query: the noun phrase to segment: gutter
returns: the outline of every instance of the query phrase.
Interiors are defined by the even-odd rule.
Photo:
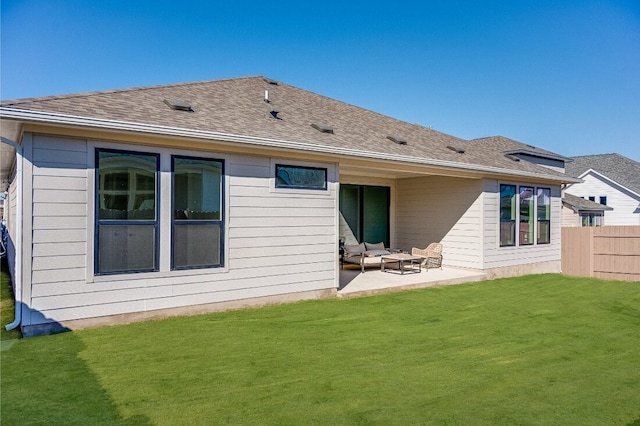
[[[13,277],[14,285],[15,313],[13,322],[5,326],[6,331],[13,330],[21,324],[22,318],[22,286],[23,252],[22,248],[23,232],[23,161],[23,147],[18,143],[1,136],[0,141],[11,146],[16,150],[16,177],[17,181],[16,208],[16,233],[14,243],[15,254],[14,269],[14,275]]]
[[[196,130],[165,126],[144,124],[114,120],[69,115],[47,112],[0,107],[0,118],[61,125],[87,127],[121,131],[136,132],[196,139],[214,140],[266,147],[288,149],[311,152],[401,162],[450,169],[455,169],[496,174],[507,176],[513,175],[571,183],[578,183],[582,181],[568,176],[564,177],[552,175],[518,171],[496,167],[475,165],[403,155],[389,154],[345,148],[319,145],[282,140]]]

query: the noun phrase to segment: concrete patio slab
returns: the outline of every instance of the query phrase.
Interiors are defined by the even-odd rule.
[[[392,272],[382,272],[378,269],[371,268],[362,273],[358,266],[345,265],[344,269],[340,269],[340,286],[337,293],[338,297],[352,297],[392,291],[448,285],[479,281],[486,279],[486,274],[478,271],[451,268],[447,267],[426,270],[422,269],[421,273],[408,273],[403,275]]]

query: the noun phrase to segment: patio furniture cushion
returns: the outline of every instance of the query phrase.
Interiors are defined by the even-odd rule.
[[[356,255],[359,255],[367,250],[366,249],[365,243],[359,243],[361,244],[353,245],[345,245],[344,248],[345,253],[345,257]]]
[[[377,257],[392,254],[387,250],[383,250],[378,249],[376,250],[368,250],[364,252],[364,255],[368,257]]]
[[[386,250],[384,243],[385,242],[375,243],[369,243],[365,242],[366,251],[382,250]]]

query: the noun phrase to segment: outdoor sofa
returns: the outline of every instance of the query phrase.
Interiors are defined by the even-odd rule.
[[[391,250],[385,247],[383,242],[377,243],[371,243],[363,242],[356,245],[344,245],[343,263],[347,263],[360,265],[361,268],[361,272],[364,272],[366,266],[380,266],[382,256],[392,254]]]

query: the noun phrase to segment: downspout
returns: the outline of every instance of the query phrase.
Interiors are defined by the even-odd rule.
[[[1,141],[13,147],[16,151],[16,175],[17,183],[16,206],[16,233],[14,243],[15,254],[14,271],[14,286],[15,314],[13,322],[5,326],[6,331],[12,330],[16,328],[21,324],[22,318],[22,258],[23,210],[23,147],[17,143],[2,136]]]

